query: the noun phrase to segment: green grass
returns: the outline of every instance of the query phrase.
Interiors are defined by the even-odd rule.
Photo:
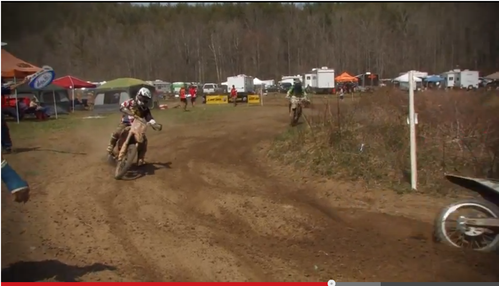
[[[188,124],[201,122],[211,120],[218,116],[227,114],[235,112],[245,112],[251,110],[245,105],[247,104],[242,104],[235,108],[229,104],[222,105],[198,105],[193,108],[189,106],[187,111],[183,111],[182,107],[174,108],[176,109],[171,108],[167,110],[153,110],[153,114],[157,121],[161,123],[172,122],[178,124]]]
[[[18,125],[16,121],[10,121],[6,124],[8,124],[11,135],[17,140],[21,140],[28,139],[33,137],[37,137],[43,134],[52,133],[58,132],[74,128],[80,124],[82,119],[78,117],[70,115],[62,115],[57,119],[53,119],[42,121],[30,120],[30,119],[21,121]]]
[[[8,121],[10,132],[15,141],[22,140],[28,140],[42,136],[50,136],[51,134],[64,132],[76,128],[84,129],[89,128],[98,128],[110,125],[114,122],[118,123],[120,116],[118,112],[101,115],[104,118],[94,119],[84,119],[85,117],[95,115],[91,112],[83,111],[79,111],[68,115],[60,115],[57,120],[56,118],[44,121],[33,120],[29,119],[21,121],[18,125],[16,121]],[[188,111],[183,111],[181,107],[174,109],[173,108],[165,110],[156,109],[152,110],[153,115],[158,123],[164,124],[194,124],[211,120],[221,115],[228,114],[234,112],[244,112],[251,110],[244,103],[235,108],[231,105],[227,104],[223,105],[200,105],[193,108],[189,106]]]

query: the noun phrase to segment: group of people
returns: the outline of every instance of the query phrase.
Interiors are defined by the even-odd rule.
[[[192,85],[189,87],[188,94],[186,94],[186,89],[183,85],[181,88],[179,92],[179,96],[181,101],[184,105],[184,110],[187,110],[188,102],[188,98],[190,98],[190,101],[192,106],[194,108],[197,95],[197,87],[193,85]]]
[[[189,102],[189,98],[190,98],[191,106],[195,108],[195,104],[197,96],[197,86],[193,85],[190,85],[188,89],[188,93],[186,93],[186,88],[182,86],[179,92],[180,102],[184,104],[184,110],[187,110],[187,107]],[[237,91],[234,85],[232,85],[232,87],[230,91],[230,95],[233,102],[234,106],[237,106]]]

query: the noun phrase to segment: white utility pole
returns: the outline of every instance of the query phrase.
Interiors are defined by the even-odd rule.
[[[411,186],[413,190],[417,190],[417,167],[416,146],[416,130],[415,126],[417,122],[414,104],[414,90],[416,86],[414,78],[414,71],[410,70],[408,74],[409,78],[409,114],[410,136],[410,149],[411,171]]]

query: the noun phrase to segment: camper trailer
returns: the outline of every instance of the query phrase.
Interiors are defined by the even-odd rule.
[[[230,89],[233,85],[234,86],[238,93],[249,93],[254,91],[254,78],[243,74],[235,76],[227,77],[227,84]]]
[[[471,89],[477,89],[480,83],[479,76],[479,71],[463,70],[456,69],[444,73],[441,75],[444,79],[444,87],[450,88]]]
[[[330,69],[327,67],[323,67],[319,69],[313,69],[313,74],[317,75],[316,76],[316,81],[314,85],[312,85],[312,90],[316,93],[327,94],[331,93],[332,89],[334,89],[335,85],[335,73],[334,69]]]
[[[317,74],[312,72],[311,72],[304,75],[304,81],[303,86],[308,89],[310,89],[315,86],[317,85]]]

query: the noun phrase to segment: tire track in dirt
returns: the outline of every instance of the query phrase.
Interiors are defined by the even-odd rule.
[[[463,253],[432,244],[428,237],[432,226],[415,220],[347,208],[354,202],[347,195],[335,198],[334,204],[324,198],[314,182],[295,183],[296,174],[285,168],[280,172],[258,159],[258,144],[286,128],[287,120],[282,108],[263,107],[247,112],[227,114],[214,119],[209,123],[190,126],[172,126],[163,133],[150,133],[148,157],[152,164],[140,170],[145,175],[133,181],[114,181],[111,168],[98,156],[107,142],[97,142],[83,134],[71,134],[79,142],[78,148],[87,148],[89,156],[70,162],[62,155],[55,155],[53,173],[60,169],[62,179],[46,184],[46,195],[38,196],[28,211],[32,217],[24,225],[33,236],[30,245],[44,244],[58,247],[44,253],[24,253],[26,257],[45,257],[54,253],[64,261],[86,264],[97,261],[118,267],[115,272],[83,276],[84,280],[189,281],[324,281],[331,278],[344,281],[493,281],[498,279],[490,257],[475,253]],[[94,137],[107,139],[108,132],[97,132]]]

